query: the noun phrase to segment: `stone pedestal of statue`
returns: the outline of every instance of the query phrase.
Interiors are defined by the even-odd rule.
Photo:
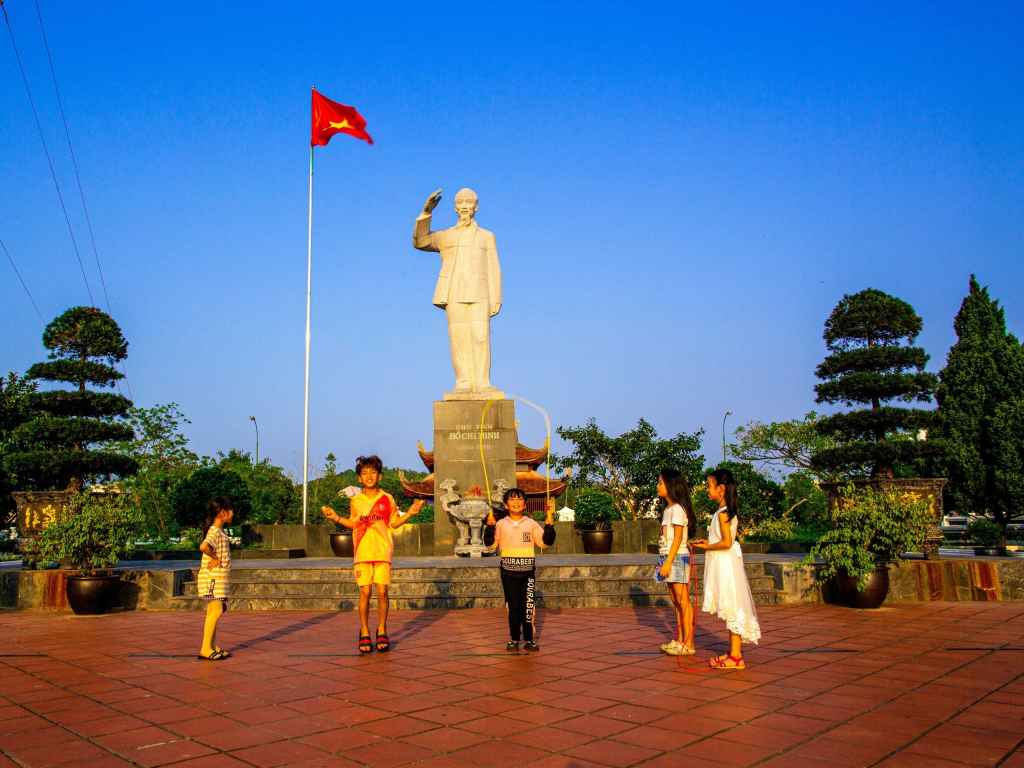
[[[487,493],[495,500],[500,500],[499,490],[516,486],[516,464],[515,455],[517,439],[514,400],[498,400],[491,404],[483,420],[483,454],[487,469],[486,482],[481,457],[481,418],[488,401],[477,399],[446,400],[434,402],[434,556],[450,556],[455,553],[460,536],[459,526],[444,508],[446,494],[450,505],[458,500],[452,497],[465,498],[470,488],[475,485],[484,488],[490,483]],[[460,554],[479,554],[478,548],[463,545]]]

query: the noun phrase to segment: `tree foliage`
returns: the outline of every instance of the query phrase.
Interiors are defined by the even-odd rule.
[[[240,526],[246,522],[252,508],[252,496],[247,483],[237,472],[216,466],[199,467],[173,488],[170,495],[170,501],[176,521],[181,528],[201,528],[205,526],[209,501],[217,496],[224,496],[232,501],[234,515],[232,526]]]
[[[280,524],[288,522],[298,522],[301,515],[301,486],[297,492],[292,482],[280,467],[274,465],[266,458],[255,464],[250,453],[232,449],[226,454],[219,454],[218,468],[235,472],[247,483],[251,496],[251,511],[246,522],[266,524]]]
[[[16,449],[15,430],[32,418],[27,402],[27,395],[36,391],[38,384],[11,371],[7,377],[0,377],[0,526],[6,526],[15,512],[15,503],[10,494],[14,491],[27,490],[31,487],[16,475],[5,470],[5,458]]]
[[[147,409],[132,407],[127,414],[134,433],[134,439],[117,443],[115,449],[123,455],[133,458],[139,464],[139,472],[124,482],[125,489],[137,500],[150,532],[165,541],[176,533],[175,517],[169,499],[171,490],[202,464],[202,460],[187,447],[189,439],[181,433],[181,425],[191,423],[179,410],[176,402]]]
[[[954,321],[958,340],[949,352],[945,368],[941,371],[938,397],[941,420],[940,432],[948,446],[948,452],[939,464],[949,479],[946,489],[951,508],[964,515],[991,513],[1004,531],[1012,515],[1024,512],[1024,349],[1013,334],[1007,333],[1003,309],[971,275],[969,290]]]
[[[739,442],[729,445],[730,453],[739,461],[766,464],[789,471],[803,472],[825,482],[835,479],[835,473],[832,469],[816,467],[812,460],[815,453],[835,447],[836,441],[831,437],[820,434],[816,427],[822,416],[812,411],[801,419],[766,424],[758,421],[752,421],[737,429],[734,433]]]
[[[816,375],[822,382],[815,387],[818,403],[844,403],[855,410],[822,418],[815,424],[820,436],[837,441],[833,447],[816,447],[811,462],[816,471],[855,474],[868,470],[873,477],[894,477],[899,464],[911,464],[922,457],[938,455],[942,449],[941,441],[916,439],[919,432],[930,428],[938,419],[935,411],[889,405],[892,401],[929,403],[938,385],[938,377],[923,370],[929,358],[923,350],[912,346],[922,328],[921,319],[907,302],[870,288],[856,294],[844,296],[825,323],[824,339],[831,354],[817,368]]]
[[[691,435],[681,433],[672,438],[661,439],[652,425],[641,418],[636,428],[617,437],[608,437],[591,418],[583,428],[559,427],[556,431],[560,437],[575,444],[573,452],[563,457],[552,455],[550,459],[552,468],[558,470],[573,469],[575,473],[571,482],[577,486],[593,486],[610,494],[622,519],[637,519],[649,508],[657,497],[657,481],[663,467],[674,467],[684,474],[692,484],[702,481],[703,456],[699,454],[703,429]]]
[[[112,365],[126,357],[128,345],[115,321],[108,315],[93,307],[76,307],[66,311],[47,326],[43,335],[44,346],[50,350],[49,361],[32,365],[27,374],[28,379],[73,385],[77,389],[71,391],[59,389],[32,392],[25,395],[25,403],[34,416],[16,428],[13,437],[16,448],[4,458],[4,470],[27,481],[36,489],[81,489],[84,479],[102,479],[132,475],[139,468],[135,459],[106,448],[110,442],[132,440],[132,427],[123,421],[132,403],[123,396],[89,390],[88,385],[99,387],[112,386],[123,376]]]
[[[619,517],[614,500],[610,494],[599,491],[587,491],[577,496],[574,518],[576,525],[582,527],[592,527],[597,530],[610,530],[612,521]]]

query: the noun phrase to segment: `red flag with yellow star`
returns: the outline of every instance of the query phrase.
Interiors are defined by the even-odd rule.
[[[373,140],[365,130],[366,121],[354,107],[348,106],[329,100],[313,89],[312,94],[312,124],[311,145],[326,146],[331,138],[338,133],[345,133],[373,144]]]

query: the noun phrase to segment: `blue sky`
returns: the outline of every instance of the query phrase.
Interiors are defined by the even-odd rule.
[[[177,402],[193,423],[187,432],[200,453],[253,446],[252,414],[260,421],[261,454],[298,471],[301,458],[310,87],[362,111],[375,146],[340,135],[317,152],[314,206],[311,456],[334,452],[344,465],[360,453],[379,452],[389,465],[417,467],[416,440],[431,445],[432,402],[453,385],[444,314],[430,304],[440,260],[411,248],[412,222],[433,189],[444,189],[436,225],[452,226],[454,192],[467,185],[480,194],[479,224],[495,232],[504,276],[504,308],[492,324],[493,382],[548,409],[554,425],[579,425],[592,415],[608,432],[623,432],[644,416],[663,434],[707,428],[706,453],[717,459],[723,413],[731,409],[730,425],[798,417],[813,408],[814,366],[823,358],[822,323],[841,296],[871,286],[910,301],[925,321],[921,340],[937,372],[954,337],[952,323],[972,272],[1004,303],[1010,330],[1024,334],[1024,7],[1020,3],[554,4],[343,4],[69,3],[40,0],[113,310],[130,343],[128,370],[137,405]],[[47,320],[88,299],[8,38],[0,41],[0,234]],[[104,305],[32,1],[6,3],[94,294]],[[9,265],[0,263],[0,369],[22,371],[42,357],[41,324]],[[521,406],[521,440],[539,445],[544,422]]]

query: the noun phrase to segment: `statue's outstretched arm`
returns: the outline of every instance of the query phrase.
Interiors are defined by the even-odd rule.
[[[434,234],[430,232],[430,227],[433,211],[441,200],[441,190],[439,189],[429,196],[425,203],[422,213],[417,217],[414,232],[414,247],[421,250],[439,252],[440,248],[435,241]]]

